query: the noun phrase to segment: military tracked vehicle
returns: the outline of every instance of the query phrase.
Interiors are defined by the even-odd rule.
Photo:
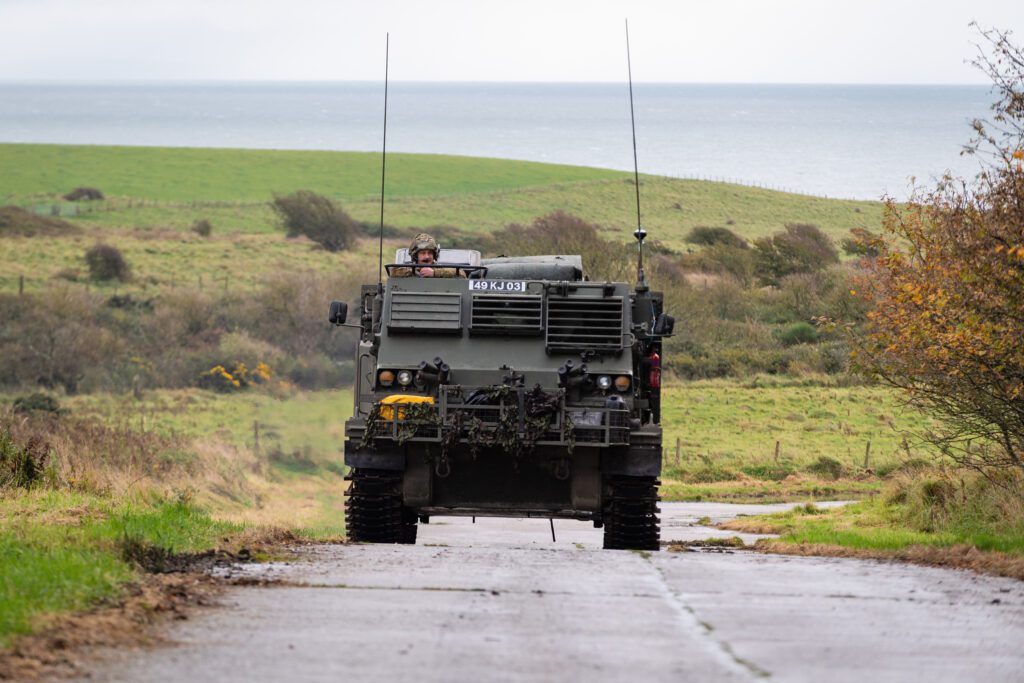
[[[401,269],[412,275],[362,287],[359,314],[360,339],[357,349],[354,415],[345,423],[345,463],[351,470],[345,521],[351,540],[380,543],[415,543],[418,524],[436,516],[488,516],[584,519],[603,529],[605,548],[657,550],[659,546],[658,491],[662,452],[660,417],[660,367],[662,339],[672,333],[673,319],[663,312],[663,296],[647,288],[641,275],[637,285],[587,280],[578,254],[482,259],[477,251],[442,249],[433,269],[452,269],[459,277],[417,277],[418,269],[402,248],[387,272]],[[331,323],[346,324],[347,305],[334,301],[329,314]],[[642,253],[644,231],[636,230]]]

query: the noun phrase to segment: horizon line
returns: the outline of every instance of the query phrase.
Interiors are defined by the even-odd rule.
[[[115,85],[132,86],[174,85],[357,85],[384,84],[380,79],[172,79],[107,79],[85,80],[51,79],[10,79],[0,78],[0,86],[111,86]],[[634,81],[635,84],[644,85],[701,86],[791,86],[901,87],[992,87],[992,83],[976,82],[866,82],[785,81]],[[589,80],[580,81],[476,80],[396,80],[392,83],[407,85],[620,85],[622,81],[614,80],[605,81]]]

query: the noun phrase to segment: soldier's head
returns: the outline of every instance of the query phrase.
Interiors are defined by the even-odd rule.
[[[413,262],[419,264],[430,264],[435,262],[438,258],[440,249],[436,241],[431,235],[424,233],[420,233],[414,237],[409,247],[408,252]]]

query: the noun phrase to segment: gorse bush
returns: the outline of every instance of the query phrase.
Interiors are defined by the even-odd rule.
[[[288,195],[276,196],[271,203],[271,207],[280,219],[281,225],[289,237],[305,236],[318,244],[325,249],[333,252],[345,250],[355,243],[360,227],[339,205],[329,198],[306,190],[301,190]]]
[[[130,269],[120,250],[110,245],[99,243],[87,250],[85,254],[85,259],[88,266],[91,278],[95,280],[105,281],[114,280],[125,281],[129,279]]]
[[[217,365],[202,373],[198,377],[198,386],[224,393],[241,390],[255,385],[264,384],[270,381],[272,374],[270,366],[263,362],[259,362],[251,369],[243,362],[229,363],[230,371],[226,369],[224,365]]]

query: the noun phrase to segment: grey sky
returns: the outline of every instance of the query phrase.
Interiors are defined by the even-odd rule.
[[[635,80],[666,82],[986,83],[986,79],[963,62],[973,55],[971,21],[1014,31],[1024,41],[1024,3],[1019,0],[930,1],[862,0],[633,0],[549,0],[400,2],[396,0],[174,0],[0,0],[0,81],[245,80],[381,80],[385,32],[391,32],[391,78],[400,81],[618,81],[625,75],[623,19],[629,16]]]

